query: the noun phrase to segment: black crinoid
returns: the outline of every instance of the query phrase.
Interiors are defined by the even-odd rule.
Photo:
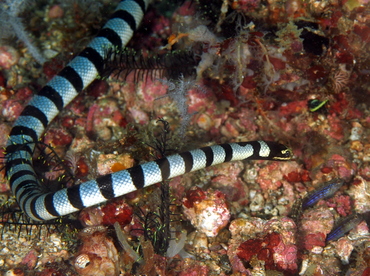
[[[12,204],[16,201],[12,199],[7,202],[3,202],[0,206],[0,223],[1,227],[0,234],[0,240],[3,239],[5,233],[7,232],[18,233],[18,239],[23,231],[24,232],[23,237],[26,237],[28,239],[40,239],[45,232],[50,234],[54,232],[60,233],[65,241],[69,241],[73,240],[73,234],[76,229],[81,229],[82,227],[80,223],[77,220],[65,218],[60,218],[52,220],[46,221],[35,221],[31,219],[14,204]]]
[[[171,224],[179,219],[174,219],[177,215],[172,212],[177,206],[172,203],[170,192],[169,181],[166,180],[161,182],[160,189],[160,204],[157,206],[155,211],[144,211],[139,207],[135,212],[140,220],[143,227],[142,231],[145,239],[151,242],[155,253],[162,255],[166,253],[173,235],[171,235]],[[174,149],[169,148],[168,144],[171,139],[171,135],[170,126],[168,122],[161,118],[156,121],[163,125],[160,132],[155,140],[153,145],[147,145],[154,149],[156,158],[163,158]]]
[[[29,142],[25,141],[21,144],[12,144],[7,147],[5,151],[5,158],[1,162],[0,170],[11,171],[13,167],[21,162],[26,163],[33,164],[34,171],[35,175],[38,180],[41,189],[47,192],[54,191],[67,186],[69,183],[74,182],[74,174],[67,164],[60,158],[52,147],[40,141],[34,142]],[[19,236],[22,231],[25,231],[27,237],[39,237],[44,229],[48,232],[56,231],[67,234],[73,232],[73,229],[81,228],[80,224],[77,220],[64,218],[40,222],[31,220],[25,213],[23,213],[17,205],[14,197],[10,197],[0,203],[0,212],[1,238],[5,232],[9,231],[18,233]],[[16,158],[17,154],[25,151],[29,152],[31,156],[38,156],[28,161],[26,159]],[[36,184],[32,182],[28,188],[28,184],[23,186],[26,189],[34,189]]]
[[[162,195],[161,196],[161,204],[156,211],[152,212],[152,211],[145,212],[139,208],[135,213],[140,220],[143,227],[142,231],[144,236],[145,240],[150,241],[156,254],[165,255],[168,248],[171,237],[170,228],[170,215],[169,208],[168,204],[169,200],[166,196],[163,196],[163,190],[167,190],[164,183],[162,181],[161,186],[166,188],[161,188]]]
[[[74,172],[69,168],[68,164],[59,157],[53,147],[41,141],[33,142],[24,141],[23,143],[8,145],[5,153],[6,159],[1,169],[2,171],[4,168],[6,173],[11,171],[13,166],[17,165],[19,161],[24,162],[28,162],[33,164],[33,168],[37,178],[45,191],[55,191],[67,186],[67,183],[74,182]],[[38,156],[32,160],[26,161],[25,159],[13,158],[14,155],[22,151],[30,153],[30,156]]]
[[[132,72],[134,72],[134,77],[135,83],[137,80],[150,78],[151,79],[158,78],[177,79],[181,76],[188,76],[195,75],[196,71],[195,69],[198,64],[200,59],[192,52],[188,51],[173,51],[163,54],[155,54],[146,52],[138,52],[134,50],[126,48],[120,49],[114,48],[110,48],[106,51],[102,77],[106,77],[112,75],[115,77],[120,77],[124,79]]]

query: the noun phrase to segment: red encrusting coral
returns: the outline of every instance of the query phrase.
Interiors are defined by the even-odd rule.
[[[123,227],[127,225],[132,221],[133,215],[133,208],[129,205],[123,200],[120,200],[115,200],[108,202],[105,206],[87,208],[80,212],[79,218],[81,222],[84,226],[96,226],[101,225],[112,226],[116,221]]]
[[[184,206],[187,208],[193,208],[194,204],[200,203],[200,202],[206,198],[206,194],[205,193],[201,188],[197,187],[193,187],[187,192],[186,196],[183,201]]]
[[[284,179],[291,183],[302,182],[306,182],[311,181],[311,179],[307,170],[305,170],[301,172],[293,171],[291,172],[286,175],[284,175]]]
[[[284,271],[285,275],[294,275],[298,272],[297,259],[297,247],[295,244],[295,236],[296,226],[292,220],[284,217],[279,219],[273,219],[266,221],[251,218],[247,220],[240,219],[232,222],[230,226],[230,231],[232,232],[233,238],[228,252],[229,258],[232,258],[232,263],[234,272],[247,272],[252,273],[262,264],[265,269],[281,271]],[[245,263],[246,270],[241,267],[237,259],[235,259],[234,254]],[[245,235],[250,238],[245,241],[238,243],[236,242]],[[237,233],[239,228],[243,233]],[[250,229],[243,228],[248,226]]]
[[[122,226],[124,226],[130,223],[132,219],[133,214],[133,210],[130,206],[125,203],[117,201],[112,201],[114,202],[110,202],[101,208],[103,215],[102,225],[112,225],[116,222],[117,222]]]
[[[264,238],[252,239],[246,241],[239,246],[237,253],[238,257],[248,262],[250,262],[255,255],[257,259],[265,262],[266,269],[274,270],[278,268],[275,264],[273,257],[275,251],[274,249],[281,243],[281,238],[279,234],[274,232],[275,233],[267,234]]]
[[[76,164],[77,166],[77,171],[75,173],[76,177],[80,178],[85,178],[89,173],[89,167],[86,162],[85,160],[86,159],[82,157],[80,158],[79,158]]]

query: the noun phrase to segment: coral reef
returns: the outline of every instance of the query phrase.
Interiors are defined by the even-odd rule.
[[[46,157],[38,159],[40,149],[35,152],[36,169],[50,190],[67,175],[71,180],[62,185],[72,185],[154,159],[163,154],[170,154],[211,144],[262,139],[279,141],[291,147],[296,159],[285,163],[263,161],[227,163],[175,178],[169,182],[169,196],[164,198],[157,185],[137,191],[103,205],[83,210],[77,219],[86,227],[77,234],[69,230],[65,235],[52,228],[49,233],[40,229],[40,238],[27,239],[27,230],[3,226],[10,218],[1,214],[0,272],[8,271],[9,275],[197,275],[368,275],[370,263],[368,213],[370,209],[370,6],[367,0],[336,1],[256,0],[212,1],[198,0],[173,3],[158,1],[149,7],[140,29],[127,46],[146,57],[148,51],[162,55],[171,50],[191,51],[200,61],[191,76],[175,79],[165,79],[157,72],[141,75],[134,71],[124,76],[112,76],[96,81],[70,104],[51,124],[40,142],[51,146],[45,150]],[[0,47],[0,147],[5,146],[11,126],[32,96],[72,58],[71,54],[82,49],[105,21],[116,4],[109,1],[66,1],[62,4],[52,0],[47,3],[38,0],[31,5],[15,6],[26,1],[4,1],[0,5],[0,22],[7,20],[13,24],[5,25],[0,38],[9,33],[9,26],[20,33],[11,41],[2,39]],[[6,178],[0,173],[0,200],[15,208]],[[157,236],[166,226],[169,230],[169,249],[163,255],[158,254],[155,247],[162,243]],[[168,123],[164,151],[158,150],[156,137],[164,133],[156,124],[157,118],[162,118]],[[55,151],[62,161],[49,160]],[[30,40],[43,51],[38,55]],[[44,62],[43,55],[49,60],[41,67],[36,64]]]

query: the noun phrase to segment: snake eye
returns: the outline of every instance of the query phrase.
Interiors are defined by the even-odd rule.
[[[281,151],[283,152],[281,152],[284,157],[289,158],[289,159],[293,157],[293,154],[291,149],[287,148],[287,149]]]
[[[283,160],[281,161],[287,160],[291,160],[293,158],[293,154],[292,150],[288,148],[285,148],[280,151],[280,155],[275,156],[273,159],[278,160]]]

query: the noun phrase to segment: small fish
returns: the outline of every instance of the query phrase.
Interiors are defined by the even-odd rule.
[[[340,238],[346,234],[351,230],[357,226],[364,218],[362,214],[359,214],[355,213],[351,215],[350,215],[338,223],[333,229],[327,236],[326,238],[326,242],[336,240]]]
[[[303,199],[300,198],[296,199],[292,206],[290,214],[288,216],[293,219],[297,224],[301,216],[303,212],[302,207],[302,200]]]
[[[338,191],[343,184],[344,184],[344,180],[336,178],[323,184],[322,186],[310,193],[303,199],[302,204],[302,210],[306,210],[307,208],[311,207],[315,204],[321,199],[329,198],[330,197],[334,195],[336,191]]]

